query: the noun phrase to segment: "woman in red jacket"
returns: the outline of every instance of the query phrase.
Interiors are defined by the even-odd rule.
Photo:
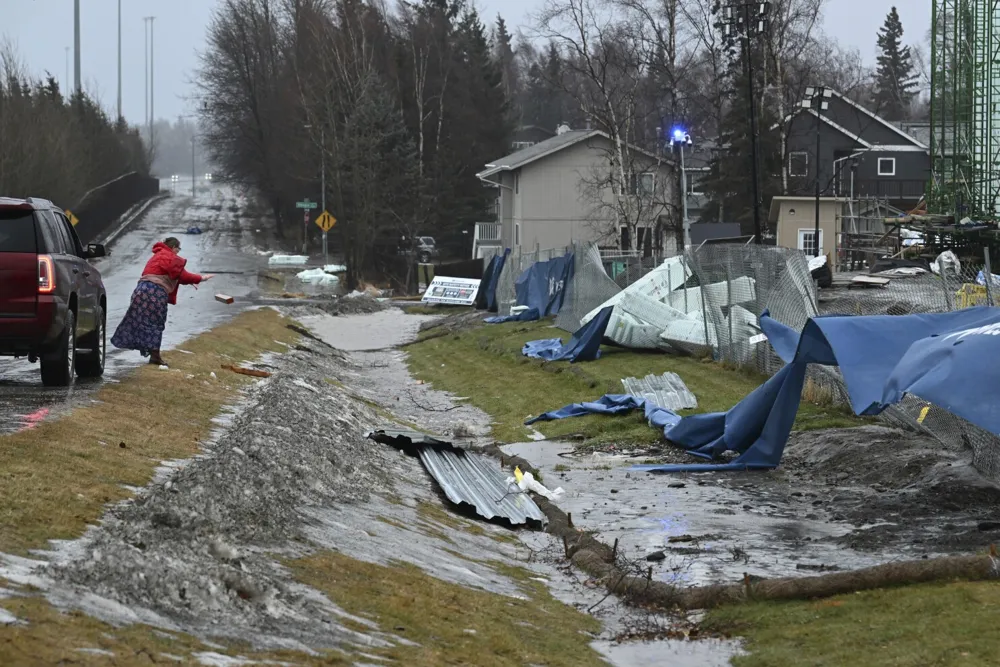
[[[143,357],[150,356],[149,364],[165,365],[160,355],[160,347],[167,316],[168,304],[176,304],[179,285],[196,285],[213,277],[209,274],[201,275],[188,272],[185,268],[187,261],[179,256],[180,244],[178,239],[171,237],[153,245],[153,255],[147,263],[137,286],[133,293],[129,308],[111,340],[116,348],[138,350]]]

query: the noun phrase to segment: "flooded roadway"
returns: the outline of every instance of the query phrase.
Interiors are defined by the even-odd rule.
[[[177,305],[170,308],[162,349],[167,350],[235,315],[257,284],[257,267],[263,263],[254,246],[257,220],[244,216],[245,200],[228,186],[200,183],[192,199],[189,180],[181,183],[171,196],[154,204],[144,217],[119,236],[109,247],[110,256],[93,262],[102,274],[108,297],[107,331],[109,339],[128,308],[131,295],[155,241],[171,236],[179,237],[189,270],[199,273],[216,273],[216,278],[197,289],[181,286]],[[42,388],[38,365],[23,359],[0,358],[0,433],[17,431],[81,402],[91,400],[94,388],[105,382],[114,382],[123,372],[145,362],[137,352],[114,349],[109,340],[105,376],[101,380],[77,383],[72,389]],[[237,302],[229,306],[214,300],[216,292],[237,297]],[[200,227],[202,234],[186,234],[190,227]]]

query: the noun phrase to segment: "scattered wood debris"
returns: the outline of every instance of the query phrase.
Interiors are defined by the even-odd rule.
[[[271,376],[270,372],[253,369],[244,368],[239,366],[223,364],[222,368],[238,374],[261,378],[267,378]]]

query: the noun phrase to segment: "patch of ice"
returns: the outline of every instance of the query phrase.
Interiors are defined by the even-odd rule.
[[[7,625],[19,623],[19,619],[11,613],[5,609],[0,608],[0,625]]]
[[[75,650],[78,652],[102,656],[115,657],[115,653],[104,649],[94,648],[79,648]]]
[[[348,268],[344,265],[334,264],[324,265],[323,269],[325,272],[332,273],[337,273],[346,272]]]
[[[236,658],[222,654],[213,652],[202,652],[193,654],[200,664],[209,667],[237,667],[243,665],[253,664],[253,662],[244,658]]]
[[[308,390],[314,393],[319,393],[319,389],[318,389],[307,382],[303,380],[299,379],[294,379],[291,383],[295,385]]]

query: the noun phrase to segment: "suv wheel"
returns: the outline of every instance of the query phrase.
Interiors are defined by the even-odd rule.
[[[86,343],[83,347],[89,348],[91,352],[78,355],[76,362],[76,372],[80,378],[97,378],[102,376],[105,368],[106,348],[106,316],[103,307],[99,307],[97,314],[97,326],[93,332],[86,337]]]
[[[51,387],[63,387],[70,386],[75,380],[76,332],[76,324],[74,312],[70,311],[67,313],[66,326],[55,349],[41,356],[41,373],[43,385]]]

